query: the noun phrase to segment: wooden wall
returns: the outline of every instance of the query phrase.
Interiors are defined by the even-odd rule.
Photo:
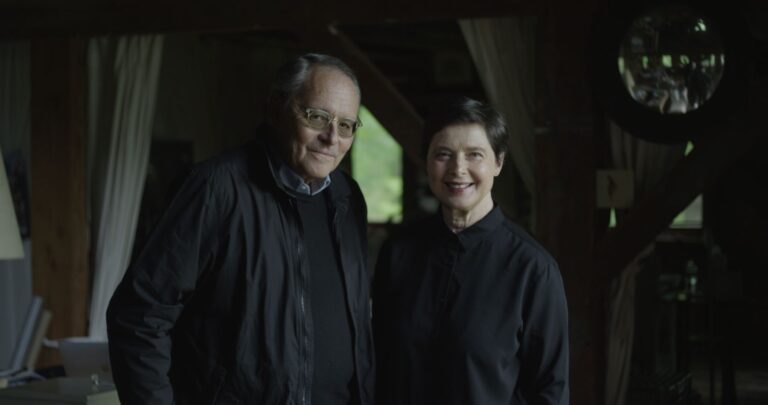
[[[86,220],[86,107],[86,75],[85,40],[76,38],[33,41],[31,49],[31,185],[30,189],[33,287],[33,293],[42,297],[44,307],[53,312],[48,338],[56,338],[85,335],[86,331],[87,309],[91,284],[89,266],[89,235]],[[57,351],[43,351],[40,361],[41,366],[58,364]]]

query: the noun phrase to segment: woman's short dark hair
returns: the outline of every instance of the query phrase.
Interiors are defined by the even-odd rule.
[[[290,108],[290,104],[295,97],[302,89],[311,70],[317,67],[328,67],[336,69],[348,77],[354,84],[360,95],[360,88],[356,75],[350,67],[338,58],[329,55],[313,53],[306,53],[291,59],[282,65],[278,70],[273,83],[270,89],[269,98],[269,103],[279,103],[279,107],[284,111]]]
[[[479,124],[484,127],[489,142],[497,159],[508,152],[508,144],[509,136],[506,123],[502,116],[492,107],[486,103],[463,96],[450,96],[440,99],[431,109],[424,124],[423,152],[426,156],[431,141],[436,133],[451,125],[458,124]]]

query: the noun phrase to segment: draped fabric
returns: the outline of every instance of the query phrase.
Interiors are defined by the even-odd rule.
[[[26,175],[24,181],[29,181],[30,131],[30,49],[28,41],[0,42],[0,153],[15,154],[24,158],[23,169]],[[24,258],[12,260],[0,260],[0,372],[11,366],[16,347],[27,316],[27,311],[32,300],[32,281],[30,251],[30,242],[27,238],[23,242]]]
[[[523,16],[514,17],[462,20],[459,23],[486,93],[490,101],[507,120],[510,134],[510,150],[507,162],[512,161],[528,191],[533,194],[535,189],[534,168],[534,158],[535,152],[534,133],[535,47],[535,21],[533,17]]]
[[[19,231],[21,226],[21,235],[25,237],[29,235],[27,216],[29,207],[27,201],[20,197],[25,197],[29,171],[30,123],[30,47],[27,41],[0,43],[0,154],[0,160],[7,168],[0,168],[0,172],[3,176],[0,180],[3,206],[0,211],[0,259],[18,258],[23,252]],[[17,194],[13,201],[9,190],[14,190]]]
[[[634,174],[635,192],[635,197],[638,201],[655,187],[672,169],[684,156],[685,143],[669,145],[649,142],[636,137],[624,131],[612,121],[608,122],[611,146],[611,155],[614,168],[632,170]]]
[[[620,405],[625,403],[629,382],[634,332],[635,276],[642,268],[642,259],[652,252],[652,244],[633,260],[612,283],[609,289],[608,316],[607,362],[605,395],[607,404]],[[624,131],[610,120],[607,124],[610,136],[612,161],[614,169],[631,169],[634,175],[635,200],[639,201],[663,179],[684,156],[685,144],[668,145],[652,143],[635,137]],[[622,217],[617,214],[617,222],[620,227]]]
[[[652,249],[651,245],[625,268],[618,278],[611,283],[608,294],[608,328],[607,351],[606,390],[606,404],[612,404],[621,405],[625,403],[631,372],[631,361],[634,339],[635,312],[634,308],[635,300],[635,277],[642,268],[642,259],[647,256]]]
[[[89,336],[98,339],[106,339],[105,314],[109,301],[129,262],[135,234],[148,163],[164,38],[160,36],[131,36],[115,38],[97,38],[89,41],[88,50],[89,115],[88,122],[88,162],[90,206],[94,276],[89,321]]]
[[[0,43],[0,144],[5,153],[20,151],[26,160],[28,170],[30,151],[30,48],[28,41]]]

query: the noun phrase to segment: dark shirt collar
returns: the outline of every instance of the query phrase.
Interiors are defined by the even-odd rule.
[[[275,136],[272,127],[266,124],[262,124],[258,129],[257,134],[249,143],[249,152],[251,163],[251,172],[252,180],[270,187],[275,187],[286,194],[295,196],[296,193],[287,188],[279,178],[278,169],[270,157],[274,154],[269,151],[275,149],[270,139]],[[329,175],[331,182],[327,188],[331,194],[331,200],[337,208],[342,208],[341,205],[347,205],[346,201],[352,192],[351,186],[347,177],[341,170],[336,169]]]
[[[481,242],[503,222],[505,218],[499,206],[494,204],[494,208],[484,217],[469,227],[464,229],[457,234],[452,232],[450,228],[445,223],[441,209],[438,213],[437,218],[443,231],[443,235],[447,241],[454,243],[463,250],[468,250]]]

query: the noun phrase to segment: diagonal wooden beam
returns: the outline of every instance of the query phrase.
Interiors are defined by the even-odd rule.
[[[407,156],[416,164],[421,164],[422,160],[421,151],[421,136],[423,125],[423,119],[410,103],[352,40],[333,26],[323,26],[297,32],[302,41],[314,50],[334,55],[342,59],[356,72],[362,91],[363,103],[376,117],[402,147]]]
[[[768,104],[765,95],[765,86],[761,86],[760,90],[754,88],[747,118],[747,124],[733,125],[733,132],[716,134],[697,142],[693,151],[680,162],[667,177],[652,192],[636,205],[621,224],[607,233],[598,244],[595,251],[597,269],[603,280],[609,280],[619,275],[624,268],[670,224],[676,215],[684,209],[700,194],[708,187],[714,184],[743,156],[751,150],[766,130],[760,120]]]

